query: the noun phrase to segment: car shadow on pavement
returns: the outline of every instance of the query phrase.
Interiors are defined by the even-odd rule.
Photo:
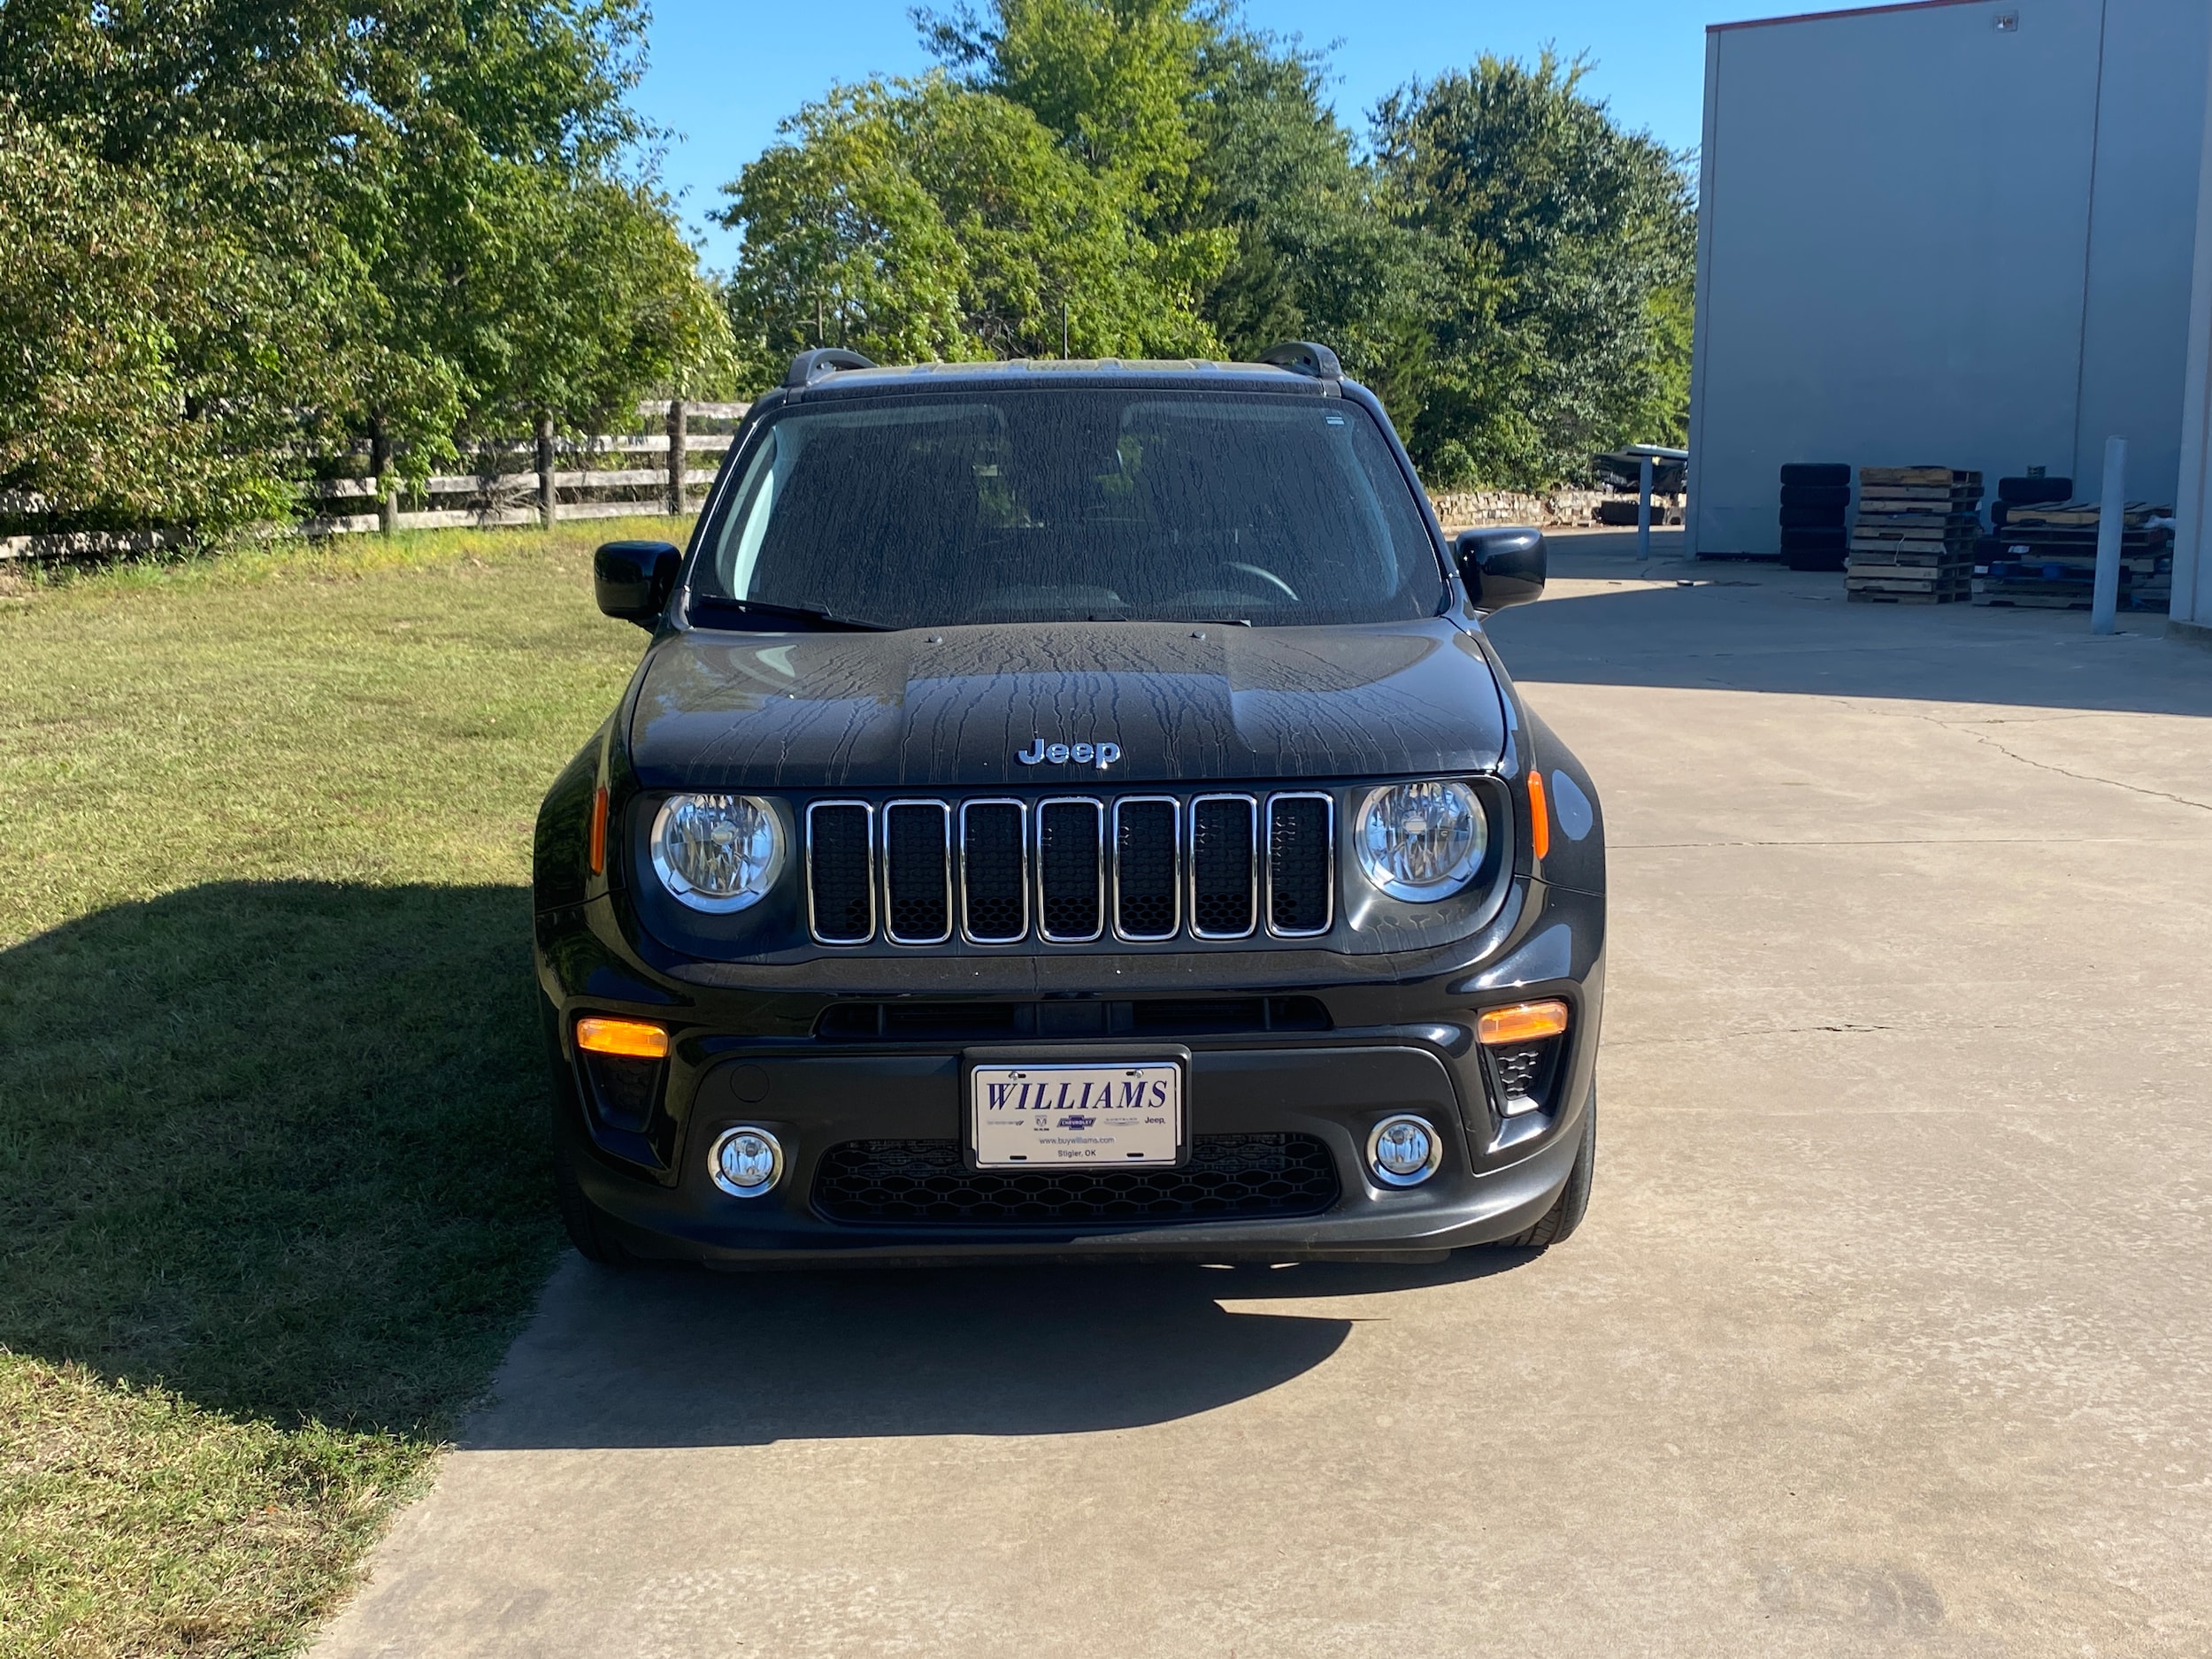
[[[1484,625],[1516,680],[1933,701],[2039,708],[2212,716],[2212,656],[2164,639],[2162,615],[2124,613],[2116,636],[2091,636],[2086,613],[1967,606],[1914,606],[1846,603],[1841,573],[1803,573],[1718,562],[1653,564],[1651,578],[1630,578],[1632,566],[1581,565],[1571,557],[1555,562],[1554,597],[1500,613]],[[1561,583],[1617,580],[1619,585],[1559,592]]]
[[[498,1405],[470,1421],[470,1440],[485,1445],[641,1446],[918,1432],[1050,1433],[1167,1421],[1274,1387],[1326,1361],[1346,1340],[1348,1318],[1233,1311],[1221,1303],[1367,1294],[1476,1277],[1517,1264],[1525,1252],[1477,1250],[1434,1266],[1057,1266],[715,1273],[683,1267],[606,1273],[559,1249],[543,1131],[548,1091],[528,975],[528,893],[518,887],[387,887],[289,881],[214,883],[102,910],[0,951],[0,1346],[245,1417],[445,1439],[499,1369]]]
[[[1286,1384],[1326,1362],[1346,1340],[1356,1318],[1252,1310],[1223,1303],[1375,1294],[1468,1280],[1519,1266],[1529,1251],[1465,1250],[1436,1265],[1310,1264],[1226,1269],[1188,1264],[987,1266],[724,1274],[671,1266],[615,1274],[571,1256],[549,1284],[537,1318],[511,1349],[489,1407],[471,1422],[463,1443],[471,1449],[709,1447],[812,1439],[931,1435],[1046,1435],[1131,1428],[1193,1416]]]

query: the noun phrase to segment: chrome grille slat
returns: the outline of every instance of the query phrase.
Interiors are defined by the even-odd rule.
[[[874,936],[876,926],[874,808],[866,802],[825,800],[813,803],[807,809],[806,878],[810,929],[816,940],[826,944],[865,944]],[[858,842],[854,841],[855,814],[857,818]]]
[[[1190,929],[1194,938],[1214,940],[1246,938],[1256,930],[1258,916],[1258,862],[1257,803],[1252,795],[1239,794],[1217,794],[1194,796],[1189,810]]]
[[[910,799],[887,802],[883,810],[882,855],[886,935],[895,943],[910,945],[941,944],[951,939],[953,918],[953,882],[949,804],[943,800]]]
[[[1171,796],[1125,796],[1114,802],[1112,872],[1114,930],[1118,938],[1134,942],[1157,942],[1173,939],[1180,929],[1181,802]]]
[[[959,810],[959,859],[963,934],[972,943],[1006,944],[1018,942],[1028,935],[1030,903],[1030,872],[1026,804],[1019,800],[987,798],[962,802]]]
[[[1312,938],[1326,933],[1333,924],[1335,877],[1333,796],[1319,791],[1283,791],[1269,795],[1265,807],[1266,844],[1264,861],[1268,932],[1279,938]]]
[[[1102,802],[1092,797],[1056,797],[1039,802],[1036,817],[1039,938],[1052,943],[1087,943],[1103,936],[1105,918],[1105,812]]]

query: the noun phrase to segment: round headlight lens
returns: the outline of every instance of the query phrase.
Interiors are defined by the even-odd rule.
[[[776,815],[768,803],[756,797],[707,794],[672,795],[659,810],[651,833],[651,856],[655,871],[668,891],[685,904],[705,912],[727,913],[745,909],[766,895],[780,870],[784,839]]]
[[[1489,842],[1486,818],[1473,789],[1462,781],[1437,780],[1388,786],[1371,791],[1357,811],[1354,839],[1357,860],[1369,882],[1390,897],[1415,902],[1433,902],[1463,890],[1481,865]]]

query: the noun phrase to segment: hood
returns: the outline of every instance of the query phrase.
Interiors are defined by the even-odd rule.
[[[1068,787],[1482,771],[1499,764],[1505,737],[1499,688],[1478,642],[1445,618],[1414,623],[1285,629],[1167,623],[1033,624],[905,631],[763,635],[691,630],[657,641],[644,664],[629,735],[633,764],[646,788],[745,789]],[[1016,756],[1038,742],[1118,746],[1113,764],[1020,764]]]

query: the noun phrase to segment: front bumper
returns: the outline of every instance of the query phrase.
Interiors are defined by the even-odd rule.
[[[588,1197],[637,1254],[720,1263],[1014,1256],[1307,1258],[1447,1249],[1511,1237],[1543,1217],[1569,1178],[1592,1087],[1601,1010],[1603,899],[1524,881],[1495,933],[1467,941],[1466,960],[1363,961],[1283,951],[1279,980],[1257,985],[1258,952],[1237,979],[1240,993],[1293,996],[1325,1006],[1329,1029],[1179,1035],[1189,1058],[1188,1129],[1194,1141],[1243,1135],[1310,1137],[1334,1166],[1335,1194],[1318,1212],[1171,1219],[835,1219],[817,1185],[826,1158],[862,1142],[958,1144],[963,1130],[961,1041],[835,1041],[815,1036],[822,1010],[840,1000],[814,987],[702,986],[664,979],[605,949],[619,937],[604,918],[571,911],[566,927],[540,926],[538,958],[549,1033],[565,1085],[556,1141]],[[641,1015],[669,1025],[674,1039],[654,1121],[636,1135],[610,1134],[584,1102],[591,1087],[566,1039],[583,1013]],[[1568,1000],[1572,1016],[1540,1110],[1509,1115],[1472,1033],[1480,1008],[1550,995]],[[1413,1188],[1386,1187],[1369,1172],[1364,1152],[1373,1125],[1402,1111],[1426,1118],[1446,1143],[1437,1173]],[[776,1187],[757,1198],[731,1196],[710,1179],[707,1151],[721,1131],[741,1124],[768,1129],[784,1146],[787,1167]],[[1142,999],[1144,959],[1096,958],[1096,996]],[[1188,1000],[1193,987],[1176,981],[1159,993]],[[1160,1048],[1131,1037],[1132,1054]]]

